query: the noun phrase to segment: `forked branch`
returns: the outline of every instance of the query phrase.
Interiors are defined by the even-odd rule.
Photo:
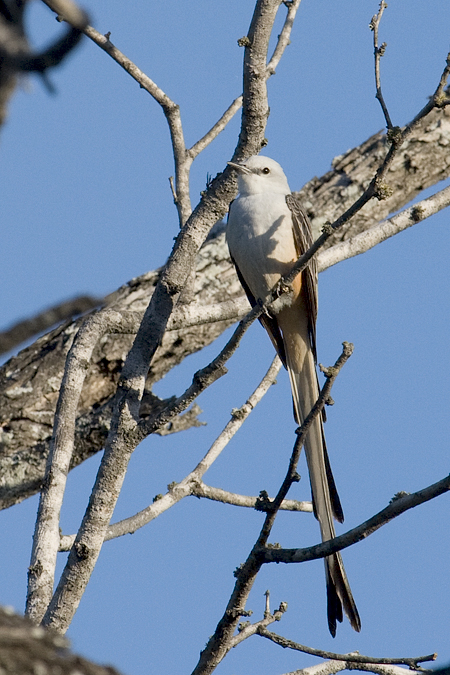
[[[385,42],[380,47],[378,41],[378,35],[379,25],[384,11],[387,7],[387,3],[383,0],[381,0],[378,13],[373,16],[369,26],[373,33],[375,67],[376,93],[376,97],[380,103],[385,117],[387,130],[393,129],[393,127],[388,110],[383,97],[381,89],[380,64],[381,57],[384,55],[387,45]]]
[[[349,344],[345,343],[344,350],[333,368],[327,369],[327,381],[321,391],[317,402],[298,431],[298,435],[291,458],[286,477],[273,503],[269,508],[262,528],[257,540],[246,561],[235,571],[236,581],[235,586],[225,611],[217,626],[215,631],[201,654],[199,661],[192,675],[210,675],[234,645],[234,632],[238,625],[241,616],[245,616],[245,607],[248,596],[258,573],[264,562],[263,551],[281,503],[289,488],[298,478],[296,474],[296,468],[303,440],[311,423],[321,412],[330,395],[330,389],[340,369],[350,355],[351,351]]]

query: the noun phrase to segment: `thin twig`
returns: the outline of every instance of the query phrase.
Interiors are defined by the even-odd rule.
[[[259,384],[243,406],[237,410],[232,410],[232,418],[211,446],[206,454],[193,470],[180,483],[173,483],[165,495],[158,495],[151,505],[134,515],[109,526],[105,537],[105,541],[134,532],[156,518],[184,497],[191,495],[204,497],[243,506],[255,507],[258,499],[220,491],[220,496],[217,488],[210,488],[202,482],[202,478],[206,472],[212,465],[241,426],[275,381],[281,365],[280,359],[276,356],[271,365]],[[310,511],[312,507],[309,503],[289,502],[283,507],[287,510],[299,510]],[[59,551],[69,550],[74,543],[75,535],[65,535],[61,538]],[[247,504],[245,500],[253,500],[252,504]]]
[[[312,648],[305,646],[283,637],[269,631],[263,625],[255,632],[259,635],[268,639],[282,647],[305,653],[325,659],[344,661],[348,663],[369,664],[402,665],[406,665],[413,669],[417,669],[419,663],[435,661],[437,657],[436,653],[424,656],[417,657],[381,658],[366,656],[358,654],[340,654]]]
[[[290,43],[290,36],[297,11],[300,5],[301,0],[293,0],[284,3],[287,8],[287,15],[282,29],[280,33],[273,53],[267,65],[266,76],[269,77],[274,74],[279,63],[286,48]]]
[[[450,475],[441,480],[415,493],[395,496],[387,507],[363,523],[343,534],[333,539],[311,547],[297,549],[269,548],[263,549],[260,553],[265,563],[273,562],[298,563],[323,558],[342,550],[364,539],[401,514],[417,506],[446,493],[450,490]]]
[[[324,226],[322,233],[310,248],[297,261],[289,273],[279,283],[277,291],[271,294],[271,297],[282,294],[284,290],[305,268],[310,260],[325,243],[333,233],[345,224],[371,199],[375,197],[381,200],[390,197],[391,189],[383,181],[392,163],[400,148],[412,133],[417,124],[435,108],[440,108],[450,104],[450,98],[445,97],[444,88],[450,73],[450,52],[446,60],[446,66],[440,78],[439,84],[430,100],[406,127],[402,130],[398,128],[393,129],[389,138],[391,145],[383,161],[363,194],[340,216],[333,223]]]
[[[320,392],[319,398],[306,418],[297,433],[297,437],[287,473],[270,510],[267,515],[255,548],[266,546],[269,537],[279,509],[281,504],[293,483],[299,479],[296,472],[301,450],[307,433],[315,418],[320,415],[327,401],[329,400],[331,389],[340,371],[353,352],[353,344],[345,342],[343,344],[343,351],[333,367],[322,369],[326,377],[326,381]]]
[[[236,579],[235,586],[224,613],[201,655],[198,663],[192,674],[195,675],[206,672],[206,664],[217,666],[231,648],[233,639],[233,635],[241,616],[245,615],[245,605],[249,594],[258,573],[264,561],[264,548],[276,515],[283,498],[287,491],[285,485],[291,485],[294,479],[295,469],[301,447],[302,440],[314,418],[319,415],[330,394],[330,386],[337,375],[338,370],[349,357],[347,345],[333,368],[328,370],[327,381],[321,391],[317,402],[298,431],[298,437],[295,444],[286,478],[268,512],[257,540],[246,560],[235,573]]]
[[[266,77],[268,78],[273,75],[283,55],[286,48],[290,42],[290,35],[298,8],[300,4],[301,0],[293,0],[287,4],[287,15],[273,54],[266,68]],[[232,103],[215,125],[198,141],[188,150],[189,156],[193,159],[211,143],[226,126],[242,105],[243,97],[239,96]]]
[[[266,609],[263,619],[252,624],[250,622],[242,624],[238,627],[238,633],[231,641],[231,648],[234,648],[248,638],[265,630],[267,626],[275,622],[280,621],[287,608],[287,603],[282,602],[277,610],[272,614]],[[266,596],[268,600],[268,595],[266,595]]]
[[[257,497],[238,494],[229,492],[220,488],[212,487],[201,482],[192,490],[192,495],[199,498],[206,498],[215,501],[241,507],[252,508],[256,508],[260,511],[266,511],[271,508],[272,500],[264,491]],[[304,512],[311,513],[313,509],[311,501],[304,501],[290,500],[284,499],[280,507],[280,510],[296,512]]]
[[[179,106],[154,82],[111,42],[109,32],[104,36],[91,26],[87,26],[82,32],[104,51],[134,79],[142,89],[148,92],[161,107],[168,123],[171,138],[175,169],[175,192],[177,196],[176,205],[179,217],[180,225],[184,225],[192,211],[189,192],[189,171],[192,161],[186,151],[184,136]],[[58,0],[42,0],[46,5],[59,14],[66,20],[66,13],[62,11]]]
[[[373,16],[369,26],[373,33],[374,51],[375,69],[376,91],[376,97],[381,105],[386,122],[387,129],[389,130],[393,129],[393,127],[388,110],[383,97],[381,89],[380,68],[380,61],[382,56],[384,55],[387,44],[385,43],[378,47],[378,31],[380,22],[384,11],[387,7],[387,3],[383,0],[381,0],[379,8],[378,14]]]
[[[318,267],[320,272],[342,261],[366,252],[380,243],[444,209],[450,205],[450,185],[446,188],[404,210],[392,217],[379,223],[355,236],[319,253],[318,258]]]
[[[212,128],[187,151],[193,161],[224,129],[241,107],[243,98],[241,95],[235,99]]]

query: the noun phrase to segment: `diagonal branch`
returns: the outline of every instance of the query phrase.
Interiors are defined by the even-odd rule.
[[[447,187],[390,218],[377,224],[365,231],[332,247],[320,252],[318,259],[318,264],[320,272],[342,261],[363,253],[369,250],[387,239],[450,206],[450,186]]]
[[[267,65],[267,69],[266,73],[268,78],[269,77],[274,74],[279,63],[283,55],[285,50],[290,43],[290,37],[296,15],[302,0],[291,0],[283,2],[287,8],[287,13],[285,21],[281,31],[278,37],[274,51]]]
[[[187,151],[192,160],[196,158],[224,129],[240,108],[241,108],[243,99],[242,95],[235,99],[212,128]]]
[[[450,475],[423,489],[411,494],[400,493],[393,498],[387,507],[360,525],[333,539],[314,546],[302,549],[277,549],[267,548],[260,552],[264,562],[271,562],[298,563],[323,558],[350,546],[364,539],[401,514],[417,506],[448,492],[450,488]]]
[[[443,71],[436,89],[429,101],[404,129],[396,128],[388,135],[391,145],[383,160],[369,184],[362,194],[334,223],[325,225],[321,234],[308,251],[303,254],[294,265],[291,271],[279,284],[278,294],[283,293],[283,286],[289,285],[306,267],[309,261],[324,245],[336,230],[340,229],[374,197],[381,200],[388,198],[392,193],[391,188],[383,182],[385,177],[395,158],[400,148],[411,135],[417,124],[435,108],[443,108],[450,103],[450,98],[445,97],[444,88],[450,74],[450,52],[446,60],[446,66]]]
[[[156,518],[184,497],[191,495],[213,499],[242,506],[254,507],[258,499],[220,491],[216,488],[210,488],[202,482],[202,478],[206,472],[212,465],[241,426],[275,381],[281,366],[280,360],[276,356],[273,362],[257,387],[242,407],[232,411],[232,418],[210,448],[204,457],[192,471],[181,482],[170,484],[168,492],[164,495],[158,495],[147,508],[132,516],[109,526],[105,537],[105,541],[134,532]],[[287,510],[299,510],[312,511],[310,503],[297,502],[289,503],[281,506]],[[69,550],[74,543],[75,535],[66,535],[61,538],[59,551]]]
[[[249,594],[256,578],[264,562],[265,545],[276,515],[284,496],[287,492],[286,486],[290,486],[296,479],[295,470],[304,436],[315,417],[319,415],[330,395],[330,382],[334,381],[340,368],[349,356],[347,346],[333,368],[328,369],[327,381],[321,391],[317,402],[298,431],[298,435],[294,448],[286,477],[272,505],[266,516],[263,526],[256,542],[246,560],[235,572],[236,582],[224,613],[201,655],[192,675],[203,675],[211,673],[223,659],[232,647],[233,641],[233,635],[241,616],[245,615],[245,605]]]

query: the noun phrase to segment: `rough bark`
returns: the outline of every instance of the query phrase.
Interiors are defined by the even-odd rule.
[[[70,652],[68,640],[42,627],[37,628],[26,619],[15,614],[6,608],[0,608],[0,672],[4,675],[35,675],[39,673],[58,673],[58,675],[108,675],[120,675],[116,669],[95,664]]]
[[[65,357],[83,318],[60,326],[11,359],[0,369],[0,507],[5,508],[37,492],[42,480]],[[388,199],[368,203],[345,229],[334,236],[333,244],[353,236],[400,209],[424,189],[450,176],[450,109],[431,112],[401,150],[387,176],[393,195]],[[110,403],[124,360],[133,340],[131,335],[107,335],[97,346],[81,396],[73,466],[102,449],[109,426],[111,412]],[[386,137],[381,131],[358,147],[333,160],[332,169],[320,178],[313,178],[300,192],[317,233],[326,221],[331,221],[353,203],[370,181],[387,147]],[[198,256],[194,294],[196,302],[203,305],[241,297],[242,292],[229,258],[224,235],[224,226],[217,225]],[[217,338],[233,321],[221,321],[214,323],[167,332],[158,350],[148,377],[142,411],[148,414],[163,403],[151,393],[151,386],[188,355],[201,349]],[[148,303],[159,275],[158,269],[133,280],[108,297],[104,306],[125,310],[143,311]],[[196,423],[196,410],[178,424],[181,429]]]

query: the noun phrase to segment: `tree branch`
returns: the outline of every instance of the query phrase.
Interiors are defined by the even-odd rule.
[[[109,310],[95,314],[87,320],[80,330],[68,356],[55,417],[54,433],[47,462],[45,479],[42,487],[33,541],[31,560],[28,572],[28,590],[26,608],[26,615],[35,623],[39,623],[44,615],[53,593],[54,577],[60,536],[59,531],[60,512],[65,490],[67,476],[73,451],[76,413],[82,387],[91,358],[93,350],[101,336],[108,332],[113,332],[116,328],[121,332],[128,329],[126,321],[120,313]]]
[[[267,78],[274,74],[279,63],[283,55],[285,50],[290,43],[290,37],[294,22],[301,0],[291,0],[288,2],[284,2],[287,8],[287,15],[282,29],[278,37],[277,43],[272,56],[267,65],[266,74]]]
[[[252,624],[249,622],[245,622],[238,625],[238,634],[231,641],[231,648],[235,647],[242,642],[252,636],[259,633],[259,631],[264,631],[268,625],[280,620],[287,609],[287,603],[281,602],[278,609],[272,614],[270,613],[269,604],[269,591],[266,591],[266,610],[264,613],[264,618],[261,620]]]
[[[245,605],[249,594],[258,573],[265,560],[262,554],[277,512],[289,486],[296,480],[295,472],[304,436],[313,420],[321,411],[326,401],[329,397],[331,385],[340,369],[349,356],[348,349],[344,346],[344,350],[333,368],[328,369],[327,381],[321,391],[317,402],[300,427],[285,479],[274,501],[267,510],[267,514],[262,528],[257,540],[246,560],[235,572],[236,580],[235,586],[224,613],[218,624],[214,633],[209,639],[205,648],[201,653],[199,661],[192,675],[206,675],[211,673],[223,659],[232,647],[233,635],[241,616],[245,616]]]
[[[342,261],[363,253],[389,238],[431,216],[450,205],[450,185],[430,197],[419,202],[389,219],[378,224],[360,234],[355,236],[320,253],[318,257],[318,264],[320,272]]]
[[[343,661],[347,663],[362,664],[406,665],[411,669],[417,669],[420,663],[431,661],[435,661],[437,657],[436,653],[424,656],[416,657],[384,658],[371,657],[358,654],[340,654],[312,648],[305,646],[275,634],[267,630],[263,624],[256,631],[257,634],[270,640],[276,644],[284,648],[288,648],[325,659]]]
[[[209,499],[232,505],[249,508],[256,508],[259,510],[264,511],[271,507],[272,501],[264,491],[258,497],[242,495],[229,492],[223,489],[209,486],[201,482],[192,490],[192,496]],[[280,510],[312,513],[312,503],[309,501],[285,500],[281,502]]]
[[[57,397],[68,349],[81,322],[77,322],[59,328],[24,350],[0,369],[0,469],[3,479],[0,489],[0,507],[5,508],[37,492],[43,479]],[[450,135],[450,109],[434,109],[427,118],[418,123],[414,133],[394,160],[387,178],[394,191],[388,200],[368,202],[346,227],[335,232],[325,246],[342,242],[367,229],[401,208],[422,190],[449,175],[448,142]],[[118,374],[131,345],[131,336],[116,336],[109,338],[105,336],[94,351],[92,364],[86,378],[79,406],[73,467],[103,448],[111,417],[111,400],[117,385]],[[301,192],[300,197],[310,216],[313,228],[319,233],[325,221],[332,221],[354,201],[354,195],[362,192],[373,176],[374,164],[382,161],[387,145],[386,136],[379,132],[361,145],[333,161],[333,169],[322,177],[313,179]],[[237,299],[247,306],[230,260],[222,227],[215,227],[215,235],[210,237],[197,256],[195,296],[197,305],[207,305]],[[194,330],[183,327],[166,333],[152,363],[147,379],[146,390],[186,356],[210,343],[232,323],[232,319],[200,326]],[[153,292],[160,273],[157,269],[133,280],[105,299],[107,306],[122,311],[134,311],[142,316],[145,306]],[[333,262],[335,254],[328,263],[328,251],[319,253],[319,265],[323,269]],[[345,259],[347,253],[341,251],[338,255]]]
[[[191,205],[189,193],[189,171],[192,159],[187,155],[179,106],[167,96],[163,90],[144,73],[109,40],[110,33],[103,35],[90,26],[86,26],[82,32],[104,51],[119,65],[139,84],[141,88],[148,92],[161,107],[168,123],[171,140],[175,166],[176,196],[176,205],[181,226],[185,223],[191,212]],[[59,0],[41,0],[66,21],[65,11],[61,10]]]
[[[218,489],[210,488],[201,481],[204,475],[221,453],[233,436],[239,429],[252,411],[275,381],[281,365],[277,356],[258,386],[246,402],[240,409],[232,411],[232,418],[225,428],[214,442],[204,457],[193,470],[180,482],[171,484],[166,494],[155,497],[152,504],[133,516],[127,518],[109,526],[106,533],[105,541],[134,532],[160,515],[183,498],[190,495],[214,498],[206,493],[210,491],[219,497]],[[243,501],[254,499],[221,491],[223,499],[217,500],[231,503],[238,502],[240,497]],[[63,551],[71,548],[75,540],[75,535],[66,535],[61,537],[59,550]],[[311,510],[306,503],[304,509],[301,508],[302,502],[285,505],[286,510]],[[251,506],[244,503],[239,505]],[[295,508],[296,504],[299,508]]]
[[[437,497],[450,490],[450,475],[434,484],[412,494],[400,493],[393,498],[387,507],[360,525],[333,539],[311,547],[295,549],[277,549],[267,548],[260,552],[264,562],[271,562],[298,563],[323,558],[342,550],[364,539],[392,520],[408,510]]]
[[[222,116],[210,130],[187,151],[192,159],[194,159],[221,133],[234,116],[239,109],[241,108],[243,99],[242,95],[235,99]]]
[[[384,11],[387,7],[387,3],[381,0],[379,8],[378,14],[373,16],[369,26],[373,32],[374,50],[375,69],[376,91],[376,99],[380,102],[386,122],[387,129],[392,131],[393,127],[388,110],[383,97],[381,89],[380,68],[380,61],[385,52],[386,47],[386,43],[383,43],[379,48],[378,43],[378,35],[379,25]]]

